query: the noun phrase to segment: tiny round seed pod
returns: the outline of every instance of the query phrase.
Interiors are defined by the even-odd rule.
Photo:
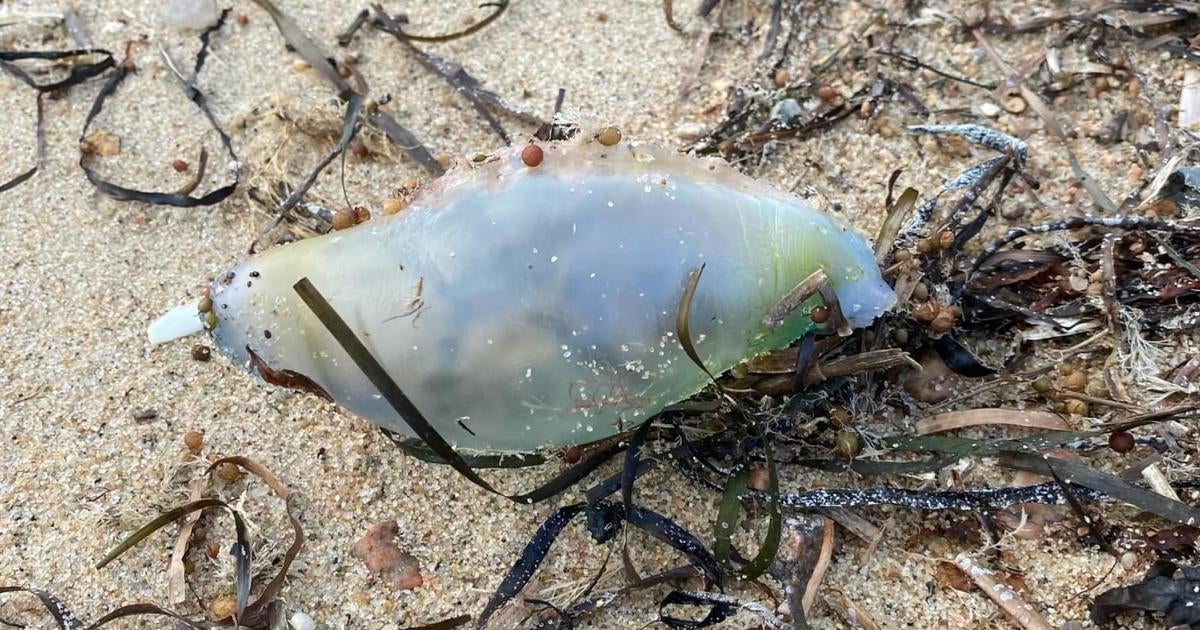
[[[1031,383],[1031,387],[1039,394],[1046,394],[1050,392],[1054,389],[1052,381],[1047,377],[1043,376],[1036,379]]]
[[[936,301],[928,300],[918,305],[913,311],[913,317],[919,322],[925,324],[929,324],[937,318],[940,310],[940,306]]]
[[[598,133],[597,139],[600,144],[606,146],[613,146],[620,142],[622,138],[620,130],[615,127],[610,126],[605,128]]]
[[[857,433],[850,431],[839,431],[835,438],[834,451],[836,455],[846,458],[852,458],[856,456],[861,452],[862,448],[861,440]]]
[[[347,209],[343,209],[336,212],[332,219],[332,228],[335,230],[344,230],[353,226],[356,222],[356,214],[353,210]]]
[[[816,324],[824,324],[829,321],[830,313],[828,308],[824,306],[817,306],[810,310],[810,319]]]
[[[354,209],[354,219],[356,225],[370,220],[371,216],[371,212],[367,208],[359,206]]]
[[[1123,431],[1118,431],[1110,434],[1108,442],[1109,448],[1115,452],[1123,454],[1132,451],[1135,445],[1135,439],[1129,432]]]
[[[950,331],[953,329],[955,321],[953,314],[943,308],[929,324],[931,330],[935,333],[942,334]]]
[[[521,151],[521,161],[527,166],[532,168],[537,167],[542,164],[544,157],[544,152],[542,148],[535,144],[529,144]]]
[[[852,421],[850,414],[844,407],[839,405],[831,408],[828,414],[830,421],[836,428],[843,429],[851,425]]]
[[[939,249],[944,249],[950,246],[954,240],[954,235],[952,231],[948,230],[943,230],[938,236],[937,244]]]
[[[1087,374],[1081,370],[1076,370],[1067,375],[1063,379],[1063,388],[1075,392],[1081,392],[1085,390],[1088,382]]]
[[[1088,407],[1087,403],[1081,400],[1072,398],[1066,401],[1066,412],[1072,415],[1086,415],[1088,411]]]
[[[923,302],[929,299],[929,293],[928,286],[923,283],[918,283],[913,287],[912,298],[916,301]]]
[[[198,453],[203,447],[203,435],[196,431],[191,431],[184,435],[184,442],[187,448],[194,453]]]

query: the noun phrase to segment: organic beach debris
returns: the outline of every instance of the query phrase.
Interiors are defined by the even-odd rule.
[[[716,373],[817,330],[846,332],[867,325],[890,308],[894,299],[865,240],[844,223],[723,166],[646,147],[602,131],[593,138],[527,145],[485,156],[446,175],[402,212],[269,250],[219,276],[200,303],[183,306],[151,326],[151,339],[157,343],[206,328],[217,347],[239,364],[250,364],[268,381],[321,391],[356,414],[396,433],[414,433],[291,290],[305,276],[340,313],[445,440],[462,449],[519,453],[592,442],[633,429],[665,407],[697,393],[710,378],[694,366],[675,336],[678,305],[693,270],[705,265],[704,279],[691,296],[691,333],[702,362]]]

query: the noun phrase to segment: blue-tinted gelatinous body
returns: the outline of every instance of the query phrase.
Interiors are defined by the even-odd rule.
[[[867,242],[839,221],[718,164],[633,146],[574,142],[544,144],[544,160],[537,168],[524,165],[519,149],[505,150],[488,162],[455,171],[435,182],[399,215],[377,218],[350,229],[272,249],[236,267],[213,287],[217,344],[237,361],[248,361],[247,346],[274,370],[294,370],[314,380],[344,407],[370,421],[402,433],[412,433],[294,293],[291,285],[306,275],[340,313],[435,427],[457,448],[504,452],[590,442],[626,430],[702,388],[707,377],[686,357],[675,335],[675,316],[690,271],[707,264],[692,305],[690,325],[697,350],[711,371],[721,372],[758,353],[783,346],[813,328],[807,303],[772,332],[761,321],[783,295],[819,267],[826,270],[851,325],[865,325],[893,304],[893,293],[882,280]]]

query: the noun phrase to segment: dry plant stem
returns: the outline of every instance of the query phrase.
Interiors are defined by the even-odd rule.
[[[980,566],[966,554],[959,554],[955,560],[956,565],[1007,615],[1024,630],[1056,630],[1030,604],[1022,599],[1013,588],[994,579],[990,571]]]
[[[820,511],[848,531],[869,544],[881,537],[882,530],[853,510],[846,508],[833,507],[820,509]]]
[[[1095,179],[1083,169],[1071,149],[1060,122],[1038,94],[1025,85],[1025,77],[1028,73],[1025,69],[1017,70],[1002,57],[989,40],[979,29],[973,29],[972,34],[989,57],[1007,76],[997,91],[1016,89],[1042,120],[1046,131],[1062,142],[1074,174],[1098,206],[1110,212],[1115,212],[1117,207],[1099,186]],[[1031,69],[1041,64],[1041,57],[1027,67]]]
[[[821,268],[811,274],[787,292],[767,314],[762,321],[769,329],[774,330],[781,326],[785,319],[798,308],[801,304],[819,291],[820,285],[829,283],[828,277]]]
[[[180,528],[167,572],[168,582],[168,600],[171,605],[178,605],[184,603],[187,598],[186,570],[184,562],[193,530],[201,515],[202,511],[196,511],[187,516],[184,520]],[[189,502],[194,502],[200,500],[207,485],[207,478],[200,478],[189,481]]]
[[[1152,490],[1161,495],[1179,502],[1179,497],[1170,484],[1166,477],[1157,463],[1153,463],[1141,470],[1141,475],[1147,482]]]
[[[830,565],[835,543],[835,528],[832,520],[824,517],[820,517],[823,524],[820,553],[803,593],[802,604],[805,615],[809,614],[815,601],[819,587]]]
[[[916,424],[916,434],[923,435],[944,432],[968,427],[990,425],[1003,425],[1050,430],[1067,430],[1071,428],[1063,418],[1057,414],[1040,411],[1021,411],[1008,409],[982,408],[948,412],[919,420]]]
[[[839,615],[849,623],[852,628],[860,628],[864,630],[882,630],[882,627],[845,595],[839,591],[835,591],[823,596],[822,600]]]

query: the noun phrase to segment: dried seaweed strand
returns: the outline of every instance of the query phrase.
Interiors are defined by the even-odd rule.
[[[240,180],[240,168],[229,137],[220,126],[209,108],[204,94],[194,85],[207,57],[211,35],[222,27],[229,13],[228,9],[223,11],[218,21],[200,35],[201,47],[196,56],[193,70],[187,79],[182,79],[185,95],[202,113],[213,130],[217,133],[223,147],[235,164],[232,182],[199,197],[194,197],[186,194],[143,191],[118,185],[103,178],[88,163],[88,154],[81,152],[79,164],[88,180],[101,192],[115,199],[181,207],[192,207],[212,205],[224,200],[236,190]],[[87,137],[91,124],[102,110],[107,99],[113,95],[125,79],[133,70],[132,61],[128,56],[101,89],[87,115],[80,137],[80,142]]]
[[[1168,232],[1195,235],[1200,235],[1200,225],[1141,217],[1110,217],[1080,216],[1040,225],[1012,228],[1003,236],[983,251],[965,272],[968,279],[1005,246],[1021,238],[1028,236],[1089,227],[1102,227],[1121,230],[1159,230]]]
[[[35,156],[33,166],[5,182],[0,184],[0,193],[14,188],[34,176],[38,171],[45,157],[46,146],[45,135],[44,92],[37,95],[36,102],[35,144]]]
[[[336,89],[343,100],[349,100],[349,94],[355,91],[346,80],[340,75],[320,49],[295,23],[292,19],[277,8],[271,0],[252,0],[270,15],[283,38],[301,57]],[[430,152],[417,138],[412,132],[400,125],[388,114],[376,108],[371,108],[366,120],[379,128],[412,159],[436,176],[440,176],[444,171]]]
[[[509,6],[509,0],[486,0],[479,5],[480,8],[492,7],[494,11],[466,28],[456,32],[442,35],[420,35],[401,30],[396,31],[398,35],[408,40],[435,43],[455,40],[477,32],[485,28],[502,15]]]
[[[442,77],[469,101],[474,108],[506,145],[513,144],[510,135],[491,111],[489,105],[501,108],[505,111],[521,117],[523,121],[539,126],[545,123],[534,116],[518,112],[504,104],[497,95],[481,88],[478,81],[473,77],[459,64],[444,58],[422,51],[404,36],[400,24],[379,5],[374,3],[373,8],[382,29],[393,36],[413,53],[422,66]]]

